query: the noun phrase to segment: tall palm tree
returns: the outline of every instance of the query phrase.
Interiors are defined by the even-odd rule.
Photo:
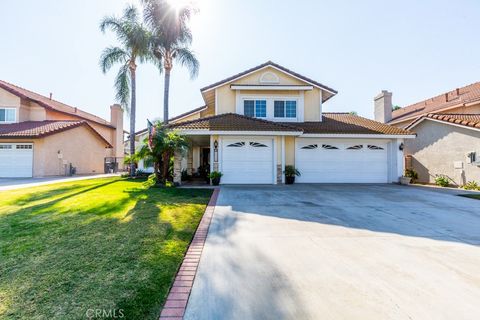
[[[164,93],[164,110],[163,121],[167,125],[169,116],[169,101],[170,79],[171,71],[175,62],[186,67],[189,71],[192,79],[198,75],[199,66],[199,62],[190,47],[192,40],[192,35],[188,23],[192,15],[196,12],[196,8],[190,5],[179,7],[173,6],[171,1],[161,0],[142,0],[145,5],[144,12],[144,19],[151,29],[153,33],[153,39],[152,54],[162,63],[165,72]]]
[[[100,66],[104,74],[114,66],[119,63],[120,67],[115,80],[116,98],[130,115],[130,153],[132,156],[135,152],[135,132],[136,110],[136,75],[137,61],[142,63],[148,61],[153,61],[158,64],[159,60],[154,57],[151,53],[151,47],[152,35],[144,25],[140,21],[137,9],[134,6],[130,5],[125,8],[122,17],[109,16],[103,18],[100,24],[101,31],[104,32],[108,29],[114,32],[121,46],[112,46],[108,47],[102,52],[100,60]],[[130,175],[133,176],[135,172],[135,165],[132,161],[130,164]]]

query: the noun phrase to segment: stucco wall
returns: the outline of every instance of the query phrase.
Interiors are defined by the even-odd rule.
[[[461,185],[471,180],[480,181],[480,167],[469,164],[467,162],[466,154],[475,150],[480,157],[480,131],[471,130],[427,120],[412,128],[417,134],[417,139],[410,139],[405,141],[405,155],[413,155],[412,165],[419,175],[419,181],[424,182],[434,183],[434,178],[436,174],[444,174],[451,178],[456,184]],[[454,168],[454,162],[462,161],[464,170]]]
[[[21,99],[5,90],[1,89],[0,90],[0,107],[15,108],[16,110],[16,117],[17,123],[19,118],[20,100]]]
[[[276,75],[279,81],[278,85],[306,85],[306,83],[277,70],[272,68],[266,68],[253,73],[250,75],[234,81],[233,84],[247,84],[254,85],[261,84],[260,79],[266,72],[270,72]],[[236,113],[236,90],[232,90],[229,86],[233,83],[228,83],[216,89],[216,98],[217,114],[232,113]],[[321,90],[317,88],[313,88],[313,90],[305,91],[304,100],[304,121],[320,121],[320,111],[321,107],[320,102],[320,98]],[[270,91],[266,90],[240,90],[239,95],[250,95],[271,97],[274,96],[295,96],[299,97],[302,94],[297,90],[274,90]]]
[[[285,159],[286,165],[295,165],[295,137],[287,136],[285,138],[285,151],[286,149],[285,155]]]

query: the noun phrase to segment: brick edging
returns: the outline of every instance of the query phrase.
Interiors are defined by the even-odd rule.
[[[191,291],[200,260],[201,254],[203,249],[214,210],[218,197],[220,189],[215,189],[211,197],[201,220],[180,267],[163,308],[159,320],[179,320],[183,318]]]

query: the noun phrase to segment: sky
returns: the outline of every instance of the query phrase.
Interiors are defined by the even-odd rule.
[[[204,104],[199,89],[212,83],[270,60],[337,90],[338,94],[323,105],[326,112],[356,111],[361,116],[373,118],[373,97],[382,90],[392,90],[395,105],[404,106],[480,80],[480,0],[351,1],[341,0],[293,1],[267,0],[196,0],[200,11],[191,22],[193,37],[192,48],[200,62],[199,76],[192,81],[187,71],[176,65],[172,72],[170,102],[170,115],[177,115]],[[55,99],[108,119],[110,105],[115,103],[114,78],[117,69],[113,68],[106,76],[101,72],[98,61],[103,48],[117,44],[113,33],[101,34],[98,22],[106,15],[119,15],[128,3],[140,4],[139,0],[63,0],[2,0],[0,7],[0,79],[4,80],[47,96],[52,92]],[[163,108],[163,77],[152,65],[139,65],[137,71],[137,129],[145,128],[147,119],[160,118]]]

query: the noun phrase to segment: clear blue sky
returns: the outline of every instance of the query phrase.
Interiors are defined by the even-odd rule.
[[[356,111],[362,116],[373,117],[373,96],[383,89],[393,90],[394,103],[402,106],[480,80],[480,4],[479,0],[365,1],[319,0],[315,1],[241,0],[199,0],[200,13],[192,23],[194,39],[193,47],[201,63],[199,77],[191,82],[186,71],[178,67],[173,70],[171,97],[171,115],[176,115],[204,104],[198,88],[269,60],[276,62],[338,90],[339,94],[325,104],[326,111]],[[127,1],[105,0],[60,1],[56,0],[19,0],[15,1],[3,1],[0,7],[0,78],[46,95],[52,91],[55,99],[108,118],[110,105],[114,102],[113,81],[115,70],[104,76],[97,65],[103,47],[116,43],[112,34],[104,35],[98,29],[99,20],[105,15],[120,14]],[[152,66],[140,65],[138,69],[138,129],[145,127],[145,119],[159,117],[162,109],[163,79]]]

